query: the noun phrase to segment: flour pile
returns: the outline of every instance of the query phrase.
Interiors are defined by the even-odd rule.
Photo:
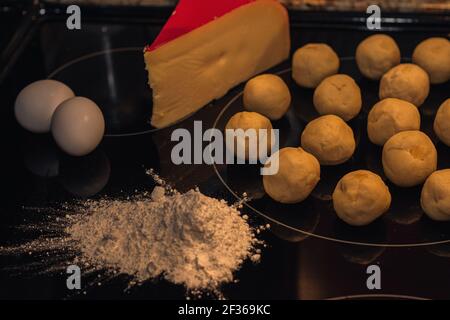
[[[150,197],[137,200],[115,201],[111,200],[89,201],[87,209],[88,215],[84,215],[66,229],[69,238],[75,241],[81,253],[81,261],[116,270],[120,273],[132,275],[140,282],[162,275],[169,281],[178,284],[182,284],[189,289],[201,289],[216,288],[222,283],[233,281],[233,274],[248,257],[254,261],[259,259],[259,250],[253,249],[257,241],[252,230],[236,208],[230,206],[225,202],[206,196],[196,189],[183,194],[174,191],[169,196],[163,187],[157,186]]]
[[[257,263],[260,259],[261,247],[266,245],[254,236],[270,226],[250,227],[247,221],[248,217],[239,213],[243,202],[229,206],[225,201],[206,196],[196,189],[183,193],[174,190],[151,170],[147,172],[158,185],[151,194],[147,192],[136,194],[123,200],[113,199],[89,200],[73,204],[63,204],[61,209],[56,208],[27,208],[42,217],[37,222],[26,223],[18,229],[41,234],[38,238],[16,245],[0,246],[0,255],[22,255],[33,256],[35,260],[18,268],[11,268],[9,272],[18,272],[18,275],[51,273],[61,271],[65,273],[68,266],[74,264],[80,267],[88,285],[99,285],[123,274],[131,276],[128,287],[150,280],[162,277],[173,283],[185,286],[188,294],[201,295],[203,291],[221,297],[220,285],[234,280],[233,275],[247,259]]]

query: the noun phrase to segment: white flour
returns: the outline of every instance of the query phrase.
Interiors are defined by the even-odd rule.
[[[38,261],[17,268],[18,274],[45,273],[61,270],[65,271],[68,265],[75,264],[81,267],[84,278],[104,270],[103,275],[98,274],[93,281],[87,280],[90,285],[98,285],[124,273],[132,277],[129,287],[161,276],[169,281],[186,287],[189,293],[198,294],[205,290],[221,297],[220,288],[221,284],[233,281],[233,273],[239,269],[244,261],[259,262],[261,250],[256,248],[264,243],[256,239],[255,235],[269,226],[263,226],[252,229],[247,222],[248,216],[241,216],[236,207],[242,207],[242,202],[230,207],[225,201],[209,197],[195,189],[183,194],[172,189],[153,172],[148,172],[159,186],[155,188],[150,196],[146,193],[122,200],[107,199],[99,200],[89,200],[73,205],[64,205],[62,210],[28,208],[39,214],[46,214],[40,222],[23,225],[21,229],[42,233],[39,238],[18,245],[0,246],[0,255],[33,255]]]
[[[184,194],[176,193],[167,196],[163,187],[155,187],[151,199],[120,201],[106,201],[90,202],[87,212],[92,212],[67,228],[68,237],[77,242],[83,260],[135,276],[137,281],[143,281],[162,275],[171,282],[184,285],[189,289],[216,289],[221,283],[233,281],[233,272],[237,270],[245,259],[259,260],[259,254],[253,252],[253,246],[257,241],[251,229],[246,221],[235,208],[228,206],[226,202],[208,197],[194,189]]]

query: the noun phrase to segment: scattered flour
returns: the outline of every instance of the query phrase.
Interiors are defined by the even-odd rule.
[[[242,201],[230,206],[225,201],[206,196],[197,189],[182,193],[171,188],[151,170],[148,173],[158,185],[151,194],[147,192],[122,200],[114,199],[88,200],[76,205],[64,205],[62,210],[34,209],[35,213],[45,212],[45,219],[38,224],[26,224],[21,229],[39,232],[43,235],[34,240],[21,244],[0,247],[0,255],[32,255],[41,259],[42,266],[33,262],[26,273],[36,269],[41,273],[63,270],[69,265],[76,264],[82,267],[84,274],[105,271],[105,279],[125,274],[131,276],[130,286],[162,276],[169,281],[186,287],[188,292],[196,294],[202,291],[210,292],[220,296],[220,285],[229,282],[235,282],[233,275],[247,259],[256,264],[261,258],[260,246],[266,246],[254,236],[269,226],[250,228],[247,215],[241,216],[238,209],[242,207]]]
[[[88,209],[89,215],[67,228],[67,232],[70,238],[78,242],[78,246],[83,258],[91,263],[116,269],[120,272],[135,276],[137,281],[143,281],[162,275],[171,282],[185,285],[188,289],[217,288],[221,283],[233,281],[233,274],[248,257],[253,261],[259,260],[259,254],[253,254],[253,248],[257,241],[249,225],[241,216],[238,210],[222,201],[204,195],[196,189],[183,194],[177,192],[167,196],[163,187],[155,187],[150,199],[123,201],[106,201],[92,202]]]

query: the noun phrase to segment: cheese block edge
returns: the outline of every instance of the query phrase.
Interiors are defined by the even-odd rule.
[[[153,106],[152,125],[158,129],[175,123],[191,115],[213,100],[222,97],[233,87],[289,58],[290,48],[289,21],[287,11],[279,2],[271,0],[259,0],[242,6],[213,21],[158,47],[156,50],[144,52],[144,56],[149,76],[149,84],[153,90]]]

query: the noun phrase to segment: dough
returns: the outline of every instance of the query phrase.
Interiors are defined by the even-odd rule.
[[[360,112],[362,104],[361,92],[359,87],[356,83],[350,76],[343,74],[337,74],[328,77],[323,80],[315,90],[313,100],[315,108],[321,115],[330,114],[336,115],[347,121],[351,120],[353,118]]]
[[[254,153],[250,154],[250,140],[248,136],[245,137],[245,140],[235,137],[234,142],[234,147],[227,141],[226,145],[228,149],[232,151],[236,157],[243,159],[243,157],[239,157],[239,150],[238,146],[242,146],[245,151],[245,159],[258,160],[259,149],[261,145],[262,141],[259,141],[259,129],[266,129],[267,135],[267,150],[269,154],[271,147],[271,141],[270,136],[272,132],[272,125],[269,119],[262,115],[258,113],[254,112],[246,112],[246,111],[237,113],[231,117],[226,125],[225,129],[231,129],[235,130],[237,129],[241,129],[245,131],[249,129],[254,129],[256,130],[255,134],[257,143],[255,148]],[[225,137],[226,139],[226,132]]]
[[[304,149],[314,155],[322,165],[337,165],[345,162],[353,155],[356,146],[353,131],[342,119],[334,115],[325,115],[314,120],[309,123],[304,130],[301,136],[301,144]]]
[[[422,105],[429,93],[429,78],[427,73],[417,65],[405,63],[406,64],[401,64],[391,69],[385,74],[383,76],[380,83],[379,96],[380,99],[389,98],[396,98],[408,101],[412,103],[418,107]]]
[[[438,221],[450,221],[450,169],[446,169],[444,170],[436,171],[429,176],[423,187],[421,195],[421,205],[426,214],[432,219]]]
[[[278,150],[279,164],[279,171],[274,175],[263,175],[263,181],[264,189],[269,196],[276,201],[287,204],[300,202],[307,198],[320,179],[320,165],[316,158],[312,155],[306,152],[301,148],[288,147]]]
[[[378,80],[390,69],[400,63],[401,55],[399,48],[393,38],[384,34],[378,34],[367,37],[359,44],[356,51],[356,62],[361,73],[366,77],[373,80]]]
[[[245,86],[243,96],[244,108],[248,111],[258,112],[272,120],[278,120],[284,116],[290,106],[291,100],[291,95],[289,89],[283,80],[279,76],[270,74],[264,74],[249,80]]]
[[[347,223],[354,226],[362,226],[370,223],[379,217],[389,209],[391,202],[391,195],[388,188],[379,176],[367,170],[358,170],[346,174],[338,183],[333,194],[333,205],[338,217]]]
[[[430,78],[430,82],[433,84],[438,84],[446,82],[450,79],[450,41],[445,38],[439,37],[434,37],[425,40],[418,44],[413,53],[412,59],[414,63],[423,68],[428,74]]]
[[[420,126],[421,120],[419,111],[414,105],[406,101],[394,98],[387,98],[375,104],[369,113],[368,118],[367,131],[368,129],[368,136],[371,142],[378,145],[383,146],[387,140],[398,132],[412,130],[420,130]]]
[[[425,134],[419,131],[403,131],[392,136],[384,145],[382,155],[382,162],[384,171],[389,180],[401,187],[410,187],[423,183],[430,174],[436,170],[437,164],[437,152],[435,147],[429,137]]]
[[[434,123],[434,130],[436,134],[442,142],[448,146],[450,146],[450,98],[441,104],[436,115]]]
[[[314,88],[318,86],[322,80],[329,76],[337,73],[340,65],[339,58],[332,48],[326,44],[322,43],[310,43],[298,49],[294,54],[292,68],[292,76],[296,83],[300,86],[308,88]]]

